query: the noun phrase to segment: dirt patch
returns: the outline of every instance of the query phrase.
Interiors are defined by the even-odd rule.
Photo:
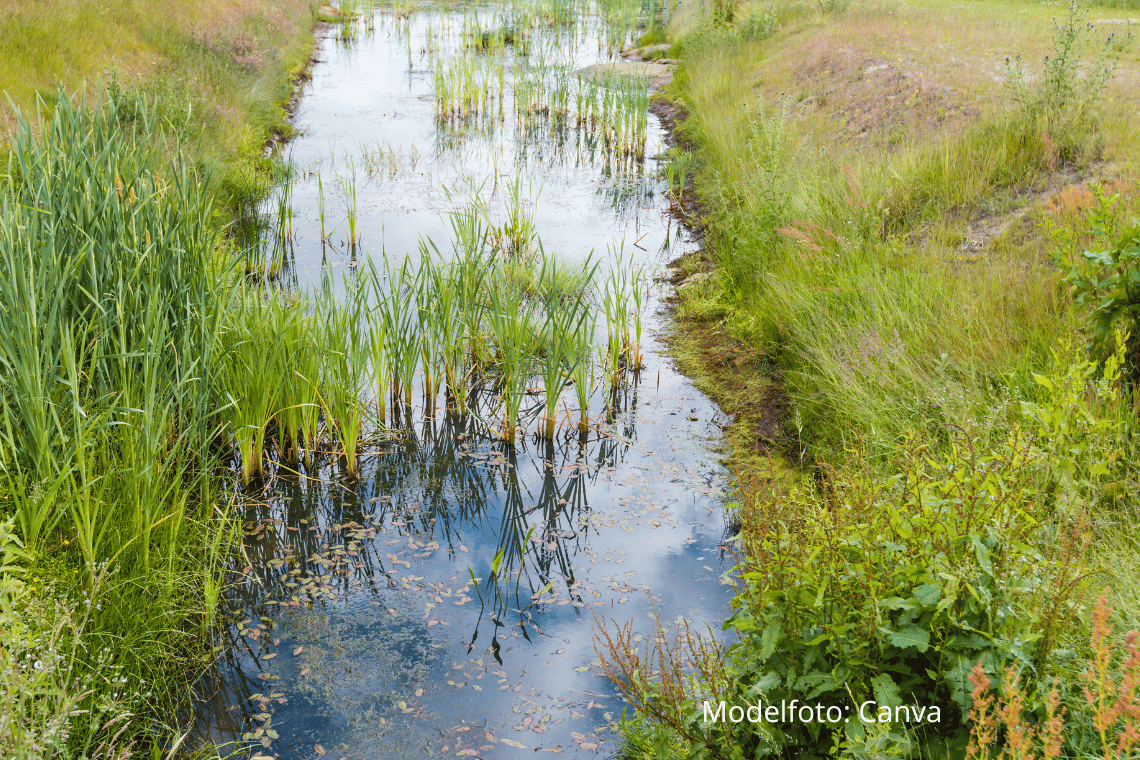
[[[800,89],[796,96],[805,111],[822,113],[838,123],[842,132],[854,139],[879,138],[889,145],[901,142],[907,134],[920,134],[941,128],[953,122],[965,122],[977,117],[977,110],[953,87],[940,83],[934,75],[907,64],[889,61],[856,48],[826,45],[814,49],[804,57],[804,63],[796,69],[793,80]]]
[[[677,317],[667,338],[671,356],[677,361],[679,369],[703,392],[711,397],[733,421],[725,429],[729,467],[736,471],[750,461],[780,454],[787,444],[786,423],[790,404],[778,375],[768,371],[766,357],[756,349],[748,347],[733,339],[716,320],[698,320]]]

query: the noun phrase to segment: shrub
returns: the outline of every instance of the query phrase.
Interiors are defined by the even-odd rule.
[[[940,706],[940,723],[928,725],[924,743],[958,747],[965,743],[965,719],[970,706],[968,676],[977,661],[995,675],[1010,664],[1038,671],[1046,667],[1060,626],[1070,613],[1068,598],[1080,573],[1081,551],[1048,551],[1039,546],[1039,524],[1045,517],[1037,490],[1046,466],[1023,431],[1016,429],[983,454],[981,442],[960,434],[947,453],[935,455],[926,445],[913,444],[888,481],[862,465],[841,471],[822,498],[801,492],[762,504],[746,502],[744,588],[731,624],[743,637],[734,657],[742,677],[738,679],[739,697],[748,702],[798,699],[839,707],[846,717],[867,700],[893,708],[905,705]],[[817,753],[831,744],[852,750],[875,737],[861,721],[767,727],[759,743]],[[1081,546],[1086,523],[1078,518],[1062,526],[1069,546]],[[904,737],[907,727],[891,720],[897,747],[912,743]],[[1045,572],[1050,553],[1060,565]]]
[[[967,744],[972,672],[977,662],[993,678],[1010,666],[1031,674],[1047,674],[1060,629],[1071,615],[1073,594],[1081,588],[1088,522],[1080,515],[1061,518],[1044,507],[1039,494],[1049,466],[1031,436],[1015,426],[1006,438],[987,446],[960,431],[945,454],[914,441],[887,480],[861,463],[822,478],[823,487],[775,493],[758,478],[742,478],[742,588],[727,626],[741,637],[719,660],[716,646],[680,627],[670,645],[661,628],[642,654],[633,648],[629,630],[605,639],[609,672],[637,708],[689,740],[695,757],[754,757],[783,753],[802,758],[839,754],[865,756],[961,753]],[[847,719],[806,722],[706,722],[702,703],[775,706],[794,699]],[[919,735],[894,708],[919,705],[930,710]],[[861,706],[876,718],[884,705],[893,712],[883,723],[857,720]],[[1045,522],[1060,538],[1049,543],[1042,539]],[[855,451],[850,461],[866,463],[865,452]],[[685,664],[695,671],[687,680],[679,675]]]
[[[1093,191],[1097,206],[1089,214],[1089,230],[1104,247],[1100,250],[1084,250],[1075,262],[1070,263],[1064,259],[1064,250],[1056,258],[1058,265],[1069,269],[1064,282],[1069,285],[1077,303],[1089,308],[1087,327],[1089,353],[1098,360],[1104,360],[1111,351],[1117,335],[1123,333],[1128,341],[1126,365],[1134,377],[1140,372],[1140,219],[1132,218],[1129,225],[1120,224],[1118,210],[1119,195],[1107,197],[1098,188]]]
[[[770,8],[765,11],[753,11],[740,22],[739,29],[741,36],[744,40],[757,41],[766,39],[774,34],[778,29],[778,17],[774,8]]]

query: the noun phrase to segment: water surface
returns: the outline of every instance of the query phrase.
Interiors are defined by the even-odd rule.
[[[244,504],[245,553],[225,604],[232,619],[226,653],[210,679],[198,724],[212,742],[251,742],[255,751],[291,758],[515,757],[539,750],[585,757],[614,752],[622,703],[595,653],[595,625],[634,622],[640,639],[652,631],[654,613],[669,625],[679,616],[717,629],[729,610],[723,508],[730,479],[713,452],[726,417],[673,368],[656,335],[665,319],[656,284],[645,309],[644,369],[613,395],[598,393],[595,402],[609,411],[585,439],[570,430],[547,443],[524,431],[515,447],[491,440],[477,422],[409,409],[390,436],[363,454],[357,481],[333,463],[299,477],[277,477],[268,492]],[[421,7],[407,18],[371,9],[351,44],[327,34],[295,116],[300,136],[287,147],[300,170],[292,186],[296,237],[286,279],[296,289],[358,270],[365,259],[416,257],[425,236],[449,251],[449,212],[483,196],[493,217],[502,218],[512,186],[533,218],[544,249],[570,261],[601,260],[601,266],[647,267],[653,272],[694,246],[669,216],[655,160],[664,149],[660,125],[650,116],[644,161],[615,159],[591,144],[573,125],[514,118],[509,86],[502,120],[440,125],[435,118],[432,71],[462,48],[462,30],[476,15],[500,12],[490,6]],[[589,13],[571,28],[535,29],[527,61],[508,48],[499,58],[513,70],[543,54],[578,68],[607,59]],[[346,191],[354,166],[360,246],[345,241]],[[321,241],[317,175],[324,188],[328,240]]]

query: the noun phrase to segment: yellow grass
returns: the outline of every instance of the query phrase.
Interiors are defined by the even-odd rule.
[[[190,0],[174,3],[133,0],[37,0],[0,0],[0,86],[17,106],[26,111],[34,109],[38,92],[51,104],[60,81],[70,93],[85,87],[91,94],[115,72],[126,90],[137,88],[164,101],[171,110],[180,113],[192,107],[194,126],[205,130],[205,143],[216,156],[227,158],[259,148],[272,131],[283,129],[282,103],[291,94],[291,79],[301,71],[311,52],[315,6],[305,0]],[[15,124],[6,102],[0,121],[6,132]]]

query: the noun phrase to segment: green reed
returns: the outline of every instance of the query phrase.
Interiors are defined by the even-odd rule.
[[[151,112],[144,108],[125,129],[113,95],[90,108],[62,93],[37,125],[22,119],[12,139],[8,169],[0,191],[0,493],[36,573],[53,573],[57,592],[78,598],[84,591],[96,597],[69,665],[76,674],[102,667],[89,653],[104,652],[129,682],[119,699],[134,716],[132,734],[155,737],[169,716],[185,709],[186,677],[205,656],[213,611],[207,606],[219,584],[219,556],[230,550],[233,522],[211,475],[219,461],[215,444],[223,434],[222,353],[235,273],[221,267],[217,252],[222,245],[203,179],[162,143]],[[95,711],[108,694],[87,692],[68,719],[68,742],[77,757],[87,753],[102,724]],[[146,698],[134,685],[145,679],[155,694]]]
[[[377,305],[384,327],[393,374],[392,383],[392,396],[394,401],[401,400],[406,408],[412,405],[412,393],[419,361],[422,338],[417,304],[414,296],[417,290],[413,275],[409,272],[409,265],[406,260],[396,269],[385,261],[386,277],[388,285],[386,294],[376,293]]]
[[[574,365],[571,376],[578,405],[578,431],[580,435],[588,434],[590,423],[589,410],[591,401],[595,388],[595,378],[593,358],[596,332],[596,321],[592,319],[585,319],[577,335],[577,343],[573,348],[577,361]]]
[[[320,225],[322,246],[330,235],[326,232],[326,216],[325,199],[323,187],[323,181],[319,170],[316,175],[318,187],[318,213]]]
[[[506,219],[499,231],[501,249],[514,257],[527,257],[534,251],[533,246],[537,233],[534,221],[534,212],[533,205],[528,203],[522,191],[522,176],[517,176],[507,187]]]
[[[355,477],[357,472],[357,456],[365,415],[364,401],[369,385],[368,365],[370,342],[367,338],[368,322],[366,304],[367,291],[354,281],[346,277],[343,283],[348,294],[340,297],[329,283],[318,292],[315,308],[316,319],[320,326],[324,355],[325,374],[322,389],[323,406],[328,426],[335,430],[348,477]]]
[[[286,464],[295,467],[300,463],[300,455],[303,446],[313,446],[317,432],[311,428],[319,415],[319,397],[316,383],[307,379],[311,375],[319,378],[319,368],[314,366],[314,358],[320,355],[318,343],[314,338],[309,320],[305,319],[299,302],[290,310],[281,309],[291,316],[296,312],[296,317],[288,319],[278,329],[278,340],[288,347],[288,355],[280,390],[280,407],[276,416],[280,457]]]
[[[377,141],[371,144],[364,144],[360,145],[361,167],[369,178],[375,178],[383,176],[394,178],[403,171],[414,171],[422,155],[414,145],[405,151],[393,146]]]
[[[394,339],[390,336],[391,316],[387,308],[386,289],[383,283],[386,273],[378,269],[373,259],[368,259],[370,283],[376,296],[377,305],[367,311],[368,330],[369,364],[375,396],[375,404],[379,422],[385,424],[389,396],[393,393],[394,364],[391,351],[394,346]]]
[[[488,290],[489,302],[488,315],[489,325],[496,349],[495,360],[496,386],[500,394],[499,404],[502,410],[502,429],[498,431],[501,438],[510,444],[515,441],[518,416],[526,391],[533,364],[541,348],[541,342],[538,337],[541,328],[535,324],[531,313],[521,298],[513,292],[494,284]]]
[[[624,371],[629,344],[628,274],[621,266],[621,260],[619,255],[616,266],[611,267],[607,281],[602,294],[602,303],[606,321],[607,332],[604,365],[612,388],[616,389],[623,384]]]
[[[354,159],[348,157],[348,176],[335,175],[346,205],[346,221],[348,228],[348,241],[350,249],[355,249],[360,240],[357,231],[357,169]]]
[[[358,35],[357,20],[363,4],[360,0],[340,0],[338,7],[339,14],[337,21],[338,39],[345,44],[354,41]]]
[[[433,71],[433,88],[436,102],[435,117],[438,122],[469,122],[493,117],[495,112],[493,105],[496,100],[499,104],[498,113],[502,115],[502,105],[505,95],[505,76],[503,63],[486,60],[482,57],[462,53],[442,62],[436,61]]]
[[[649,280],[643,267],[638,267],[633,270],[631,281],[631,289],[630,293],[633,301],[633,306],[631,310],[632,320],[632,339],[628,346],[629,366],[635,372],[639,372],[643,367],[641,352],[642,333],[643,329],[642,316],[645,303],[649,296]]]
[[[229,423],[241,461],[243,483],[262,476],[265,450],[265,438],[268,428],[281,404],[281,388],[287,349],[280,341],[272,340],[262,346],[262,327],[267,322],[266,313],[277,302],[271,298],[267,307],[258,292],[244,290],[231,312],[229,328],[226,333],[222,380],[224,391],[229,401]]]
[[[558,265],[555,259],[544,257],[539,277],[543,284],[543,310],[544,316],[542,357],[539,363],[539,374],[543,383],[545,401],[542,436],[551,441],[556,433],[557,405],[565,384],[573,378],[578,365],[589,361],[590,351],[581,352],[582,338],[589,320],[586,285],[576,292],[563,292],[558,274]],[[585,282],[590,283],[597,266],[587,262]]]

